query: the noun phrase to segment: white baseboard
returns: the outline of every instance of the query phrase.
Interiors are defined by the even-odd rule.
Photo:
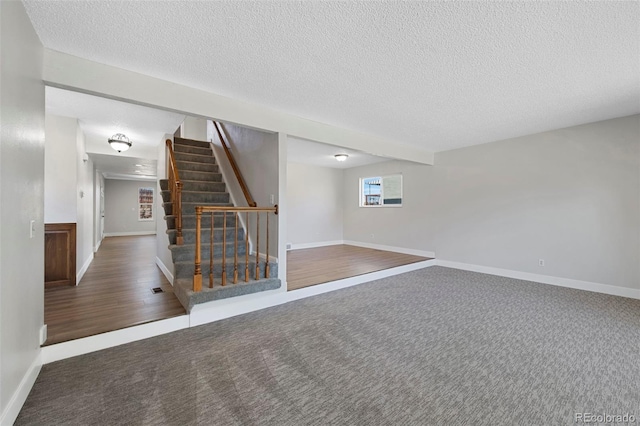
[[[437,265],[457,269],[470,271],[511,278],[576,289],[637,299],[640,299],[640,289],[635,289],[585,281],[571,279],[538,274],[517,271],[471,264],[442,260],[436,260]]]
[[[269,262],[278,263],[278,258],[270,255],[269,258]],[[254,251],[250,251],[250,255],[249,253],[250,259],[249,258],[250,262],[252,257],[253,257],[254,261],[256,253]],[[263,260],[267,259],[266,258],[266,254],[261,252],[260,254],[259,252],[259,258]]]
[[[78,272],[76,278],[76,285],[78,285],[83,277],[94,258],[94,254],[92,252]]]
[[[40,345],[42,345],[46,342],[47,338],[48,330],[47,324],[43,324],[40,330]]]
[[[102,241],[102,238],[94,247],[94,253],[96,253],[98,251]]]
[[[309,243],[294,243],[296,244],[291,243],[291,248],[288,250],[294,250],[314,248],[344,244],[344,240],[336,240],[332,241],[317,242]]]
[[[0,416],[0,425],[4,426],[12,425],[17,418],[37,378],[42,366],[41,352],[39,352],[23,377],[18,387],[12,396],[3,412]]]
[[[97,351],[108,348],[168,333],[182,329],[189,328],[189,315],[183,315],[177,317],[161,320],[123,329],[65,342],[43,347],[41,351],[42,357],[42,364],[46,364],[60,360]]]
[[[381,250],[400,253],[413,255],[426,257],[435,258],[435,252],[431,251],[426,251],[385,245],[370,243],[348,240],[344,240],[343,244],[347,245],[351,245],[361,247]]]
[[[163,273],[169,282],[173,285],[174,281],[174,277],[166,265],[162,262],[160,258],[156,256],[156,263]]]
[[[156,231],[155,230],[153,231],[140,231],[122,232],[118,232],[104,233],[104,237],[128,236],[133,236],[152,235],[156,235]]]

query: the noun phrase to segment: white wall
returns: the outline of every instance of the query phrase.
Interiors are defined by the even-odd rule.
[[[207,120],[205,119],[187,116],[181,126],[181,133],[183,138],[196,140],[201,141],[207,141]]]
[[[80,283],[82,277],[93,258],[94,238],[94,213],[93,209],[94,193],[94,166],[92,161],[86,157],[85,142],[85,137],[79,125],[76,126],[75,166],[77,178],[77,183],[74,193],[76,198],[77,212],[76,239],[76,253],[77,283]],[[85,157],[88,161],[83,161]]]
[[[10,424],[16,419],[41,366],[39,333],[43,324],[44,240],[44,171],[45,137],[44,86],[41,80],[42,66],[42,47],[21,2],[1,1],[0,6],[0,49],[2,53],[0,64],[0,84],[2,91],[0,98],[0,233],[0,424]],[[29,238],[30,220],[35,220],[35,237]]]
[[[233,125],[225,124],[223,126],[227,135],[231,150],[253,198],[259,207],[270,207],[279,202],[279,141],[278,134],[268,133]],[[234,200],[238,205],[247,206],[246,201],[235,180],[235,176],[226,162],[226,158],[216,134],[213,145],[221,170],[226,169],[224,174],[228,189],[233,195]],[[269,257],[278,257],[278,220],[273,214],[269,214]],[[260,252],[265,253],[266,229],[265,214],[262,214],[262,220],[260,224]],[[255,224],[255,218],[251,217],[249,234],[252,242],[254,242]],[[272,194],[274,198],[274,203],[269,199]]]
[[[435,242],[433,238],[432,223],[428,210],[432,205],[433,192],[439,190],[432,185],[431,175],[435,166],[422,165],[414,163],[399,161],[389,161],[381,163],[348,169],[344,170],[344,239],[358,242],[383,245],[430,252],[436,251]],[[365,208],[359,207],[359,178],[390,175],[400,173],[403,177],[403,207],[387,207]]]
[[[436,166],[420,166],[396,162],[345,171],[345,239],[371,242],[367,235],[375,231],[375,243],[435,251],[438,259],[636,289],[640,286],[640,115],[599,122],[445,152],[436,153]],[[357,207],[358,178],[374,174],[386,174],[400,171],[404,177],[404,208],[368,209]],[[538,266],[538,259],[545,259],[545,267]]]
[[[343,215],[344,189],[343,170],[289,162],[287,166],[288,175],[287,180],[288,215],[287,226],[287,242],[294,245],[301,244],[310,244],[343,240]]]
[[[174,271],[174,266],[170,249],[168,248],[169,244],[166,220],[164,219],[165,213],[162,205],[163,201],[161,197],[159,179],[167,179],[166,139],[173,139],[173,135],[165,134],[163,141],[157,146],[157,174],[158,180],[155,184],[157,193],[155,205],[157,214],[156,219],[156,231],[157,257],[156,261],[165,274],[170,282],[173,283]]]
[[[127,180],[105,179],[105,234],[128,234],[132,235],[139,234],[154,234],[156,231],[156,220],[159,214],[163,217],[165,213],[156,209],[152,221],[142,221],[138,220],[138,189],[144,187],[150,187],[155,188],[157,184],[153,181]],[[158,191],[156,191],[153,197],[159,197]]]
[[[444,189],[434,194],[433,215],[438,258],[625,287],[640,288],[640,143],[640,116],[635,116],[610,120],[436,154],[437,187]],[[538,267],[538,261],[545,259],[545,267]]]
[[[76,186],[77,182],[76,157],[76,145],[78,124],[77,119],[73,118],[45,114],[45,128],[44,211],[45,223],[75,223],[77,218]]]

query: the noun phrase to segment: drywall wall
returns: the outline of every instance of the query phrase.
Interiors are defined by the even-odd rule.
[[[75,162],[77,178],[77,185],[74,193],[76,198],[77,214],[76,237],[76,258],[77,278],[76,282],[79,284],[83,275],[93,258],[94,236],[94,212],[93,208],[94,194],[94,168],[92,160],[86,155],[85,144],[85,137],[79,125],[76,128],[76,141]]]
[[[344,193],[343,170],[289,162],[287,166],[287,195],[288,203],[287,242],[294,245],[319,243],[343,240],[343,213]]]
[[[640,116],[636,115],[558,130],[479,146],[439,153],[436,157],[436,186],[438,190],[433,196],[432,218],[438,258],[443,259],[624,287],[640,288],[640,164]],[[539,259],[545,259],[545,267],[538,266]]]
[[[135,235],[152,234],[156,232],[156,219],[160,213],[157,209],[153,213],[153,220],[143,221],[139,220],[138,204],[138,192],[139,188],[146,187],[156,188],[156,183],[152,181],[127,180],[105,179],[105,235]],[[154,200],[159,196],[156,190],[154,196]],[[154,201],[154,207],[158,204]]]
[[[0,1],[0,49],[2,53],[0,64],[0,85],[3,91],[0,100],[0,227],[0,424],[13,424],[40,370],[40,331],[43,324],[44,298],[44,173],[45,139],[44,85],[41,80],[42,66],[42,47],[21,2]],[[30,238],[30,221],[34,221],[34,237]]]
[[[181,132],[183,138],[196,140],[203,141],[207,141],[207,120],[202,118],[191,117],[187,116],[181,126],[182,131]]]
[[[173,284],[174,266],[171,252],[169,248],[169,241],[167,233],[167,225],[164,217],[163,202],[160,191],[160,186],[159,179],[167,179],[167,167],[166,148],[165,141],[169,139],[173,140],[173,135],[166,134],[162,141],[157,148],[157,175],[158,179],[155,184],[156,188],[155,207],[158,214],[156,217],[156,231],[157,257],[156,262],[160,262],[160,266],[169,281]]]
[[[77,119],[49,114],[45,114],[45,130],[44,211],[45,223],[75,223],[77,218],[76,188],[77,180],[76,157],[76,144],[78,124]]]
[[[434,251],[438,259],[636,289],[640,288],[640,145],[640,116],[636,115],[444,152],[436,153],[436,166],[420,166],[398,162],[385,163],[345,171],[345,239]],[[386,174],[400,171],[404,177],[404,206],[400,208],[367,209],[358,207],[358,178],[374,174]],[[545,260],[545,266],[538,266],[539,259]]]
[[[344,170],[344,239],[363,243],[383,245],[421,251],[432,252],[436,249],[432,233],[431,222],[428,209],[431,205],[430,197],[435,190],[431,176],[434,166],[430,166],[400,161],[389,161]],[[359,206],[359,178],[392,175],[400,173],[403,177],[403,203],[402,207],[389,206],[364,208]]]
[[[268,133],[233,125],[226,124],[222,126],[228,138],[231,150],[253,198],[259,207],[270,207],[278,203],[279,195],[279,141],[278,134]],[[222,151],[217,136],[213,140],[216,157],[219,161],[221,168],[226,168],[225,177],[229,191],[233,193],[234,199],[238,205],[247,206],[246,201],[238,187],[234,176],[226,162],[226,157]],[[274,214],[269,214],[269,257],[276,257],[278,252],[278,221]],[[266,231],[265,214],[261,214],[262,220],[260,224],[260,252],[265,253]],[[255,219],[251,218],[251,223],[249,233],[252,243],[254,243]],[[273,202],[270,201],[273,195]]]
[[[84,92],[201,117],[214,118],[218,120],[273,132],[279,132],[302,138],[344,147],[376,155],[403,159],[429,164],[433,164],[433,153],[405,144],[400,141],[381,138],[373,135],[334,126],[280,112],[275,110],[203,91],[130,71],[102,64],[45,48],[43,78],[48,83],[55,86]]]

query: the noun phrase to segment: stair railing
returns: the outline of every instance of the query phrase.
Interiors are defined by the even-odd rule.
[[[196,206],[195,257],[195,264],[193,282],[193,291],[198,292],[202,290],[201,238],[203,214],[210,213],[209,260],[209,287],[214,288],[214,251],[215,215],[222,216],[222,223],[220,227],[222,231],[222,241],[220,277],[222,287],[227,284],[227,274],[232,272],[227,270],[227,218],[231,216],[234,220],[234,229],[233,270],[232,274],[233,284],[237,284],[239,273],[238,226],[241,213],[245,213],[245,223],[247,231],[244,236],[245,251],[244,256],[244,281],[248,282],[252,272],[254,272],[255,280],[259,280],[263,274],[264,278],[270,278],[269,253],[269,213],[278,214],[278,205],[270,208],[248,207],[206,206]],[[255,219],[256,226],[255,263],[254,268],[255,272],[250,270],[249,263],[250,256],[249,245],[250,213]],[[264,270],[262,274],[260,270],[260,218],[262,213],[266,213],[266,237]]]
[[[175,219],[176,235],[176,245],[183,245],[184,241],[182,233],[182,182],[179,177],[179,173],[176,164],[173,148],[173,144],[171,140],[167,138],[166,143],[169,161],[168,174],[168,183],[171,196],[172,208],[172,213]]]
[[[240,185],[246,200],[248,206],[252,207],[256,207],[257,205],[250,193],[232,153],[223,135],[223,131],[221,131],[221,124],[216,121],[212,120],[212,121],[222,145],[225,153],[233,170],[237,180]]]

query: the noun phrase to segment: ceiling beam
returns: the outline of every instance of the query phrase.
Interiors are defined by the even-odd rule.
[[[315,121],[278,111],[262,106],[230,98],[115,67],[99,63],[44,48],[44,58],[43,81],[48,85],[194,116],[209,118],[270,132],[278,132],[302,138],[347,148],[379,156],[432,165],[434,160],[434,154],[402,142],[376,136]]]

